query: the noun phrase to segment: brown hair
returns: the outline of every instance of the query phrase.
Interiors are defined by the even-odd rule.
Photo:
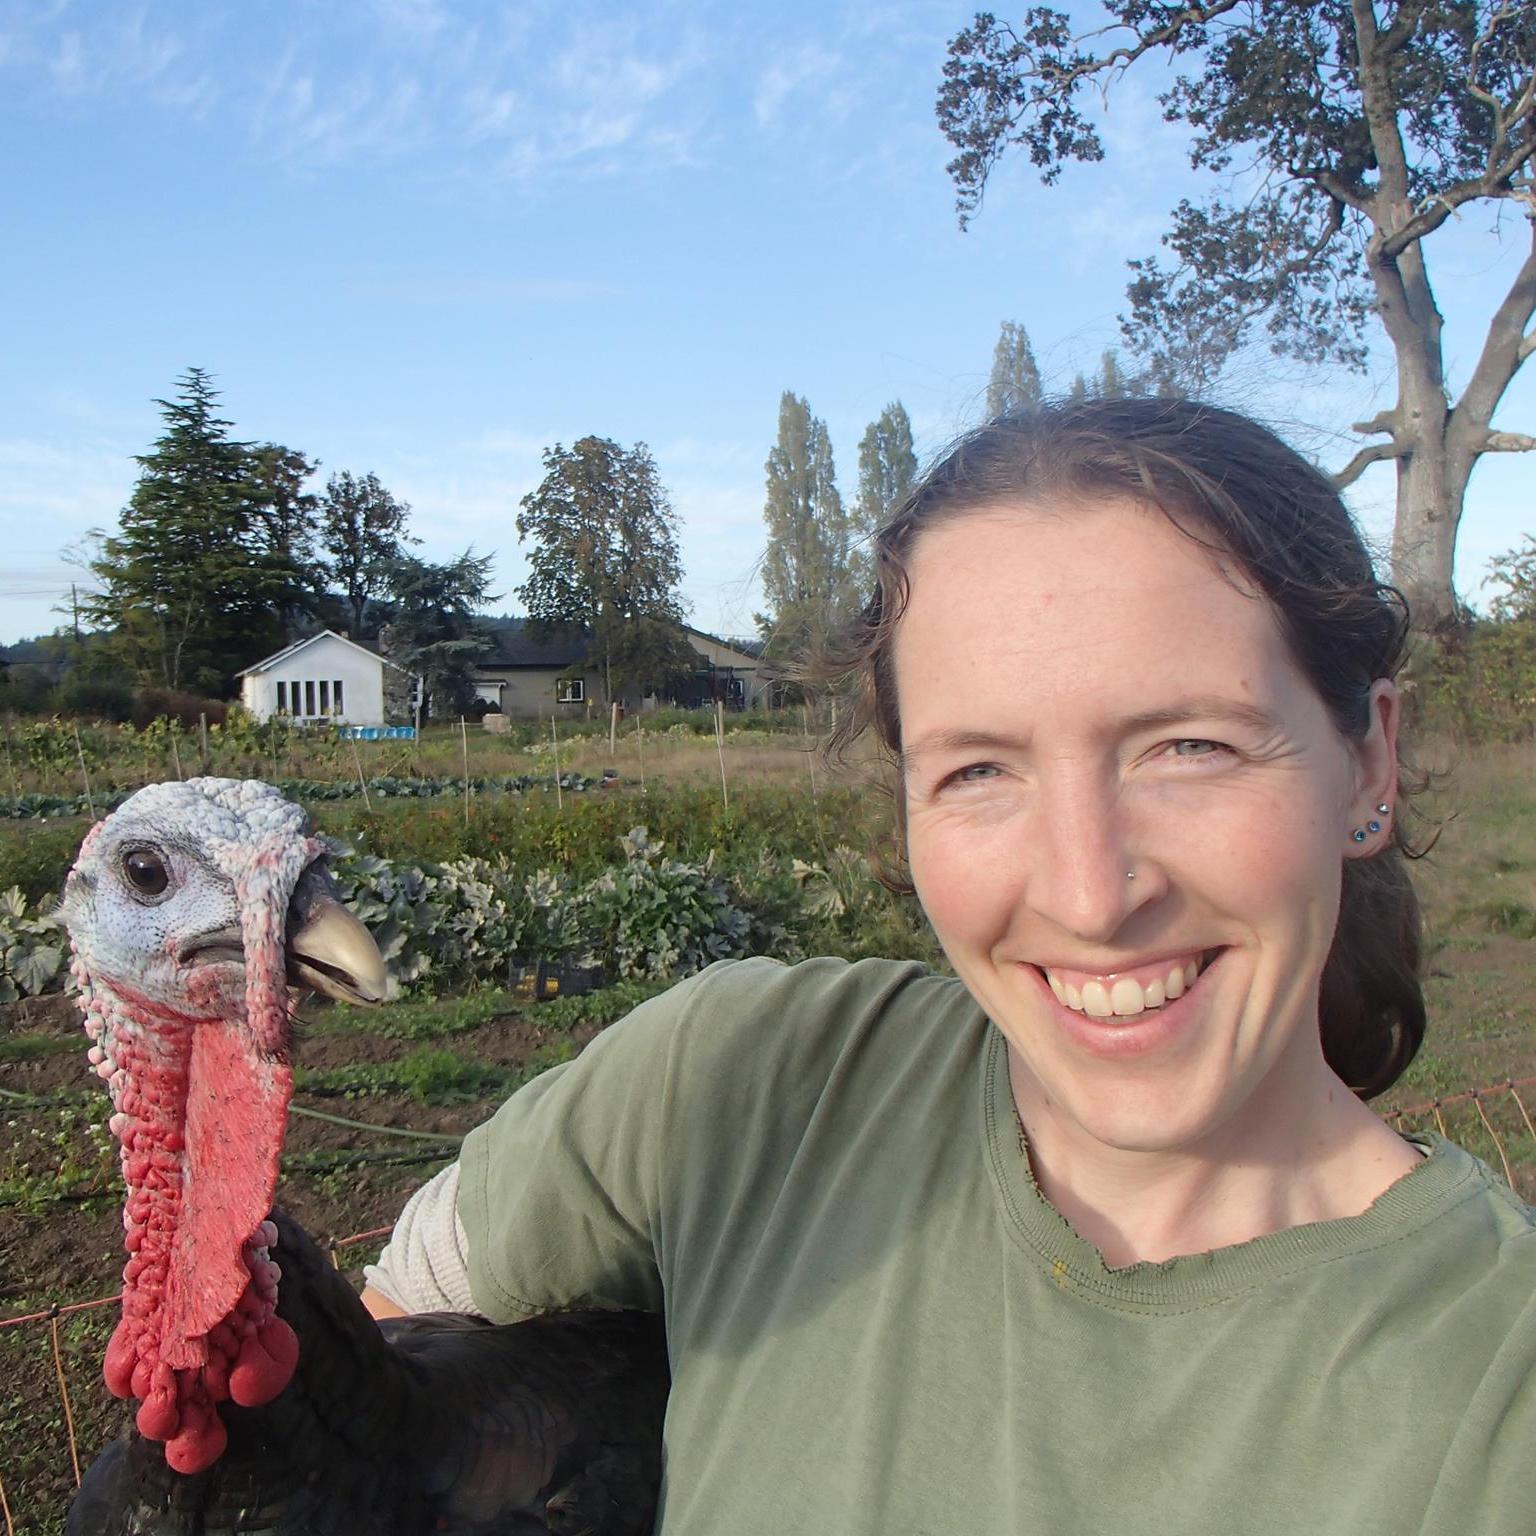
[[[1188,537],[1236,563],[1273,604],[1293,653],[1343,736],[1359,740],[1369,728],[1371,684],[1396,674],[1404,658],[1409,616],[1401,594],[1377,578],[1360,535],[1334,487],[1320,472],[1268,430],[1237,413],[1185,400],[1130,398],[1051,403],[985,424],[954,445],[901,501],[873,539],[877,588],[861,614],[814,668],[814,678],[854,682],[853,709],[840,718],[828,748],[838,754],[871,727],[893,761],[900,750],[900,720],[892,664],[893,640],[910,590],[907,559],[924,530],[1002,500],[1128,496],[1157,507]],[[1419,979],[1421,932],[1418,904],[1407,874],[1401,797],[1386,845],[1373,857],[1344,861],[1339,922],[1321,981],[1320,1016],[1324,1054],[1331,1068],[1364,1099],[1386,1091],[1409,1065],[1423,1038],[1426,1014]],[[893,891],[913,892],[906,863],[902,796],[897,792],[895,855],[876,862],[881,878]]]

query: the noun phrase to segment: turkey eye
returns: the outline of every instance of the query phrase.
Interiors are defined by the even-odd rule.
[[[139,893],[150,896],[158,896],[167,889],[169,882],[168,870],[162,858],[153,852],[140,849],[129,852],[124,859],[124,870],[129,881]]]

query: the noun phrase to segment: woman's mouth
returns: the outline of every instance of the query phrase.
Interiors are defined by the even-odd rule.
[[[1096,974],[1059,967],[1036,966],[1058,1001],[1069,1009],[1096,1019],[1127,1018],[1160,1008],[1184,995],[1222,951],[1218,948],[1172,956],[1119,972]]]

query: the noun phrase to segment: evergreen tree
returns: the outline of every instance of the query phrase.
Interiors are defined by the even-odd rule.
[[[856,598],[850,562],[850,525],[837,489],[831,443],[824,423],[812,415],[805,399],[786,391],[781,398],[777,443],[767,459],[765,514],[768,542],[763,564],[763,586],[769,612],[756,617],[772,657],[797,657],[809,653],[854,612]]]
[[[282,639],[281,608],[299,579],[292,561],[267,541],[251,447],[228,437],[230,422],[215,415],[217,396],[207,371],[192,367],[179,381],[175,400],[158,400],[167,428],[150,453],[136,457],[141,472],[116,534],[103,538],[100,555],[89,563],[100,587],[82,606],[88,619],[111,634],[111,647],[139,683],[222,694],[232,686],[235,673],[278,647]]]
[[[420,543],[405,532],[410,505],[395,499],[371,472],[359,478],[346,471],[330,476],[320,508],[320,546],[329,559],[324,564],[325,573],[340,591],[348,607],[351,638],[361,641],[368,632],[368,606],[387,594],[394,564],[405,555],[404,545]]]
[[[868,596],[873,582],[873,558],[870,540],[914,482],[917,468],[910,419],[898,400],[886,406],[880,417],[867,428],[859,446],[859,492],[851,522],[849,563],[856,596],[862,600]]]
[[[1042,395],[1040,375],[1025,328],[1013,321],[1004,321],[996,344],[986,400],[986,411],[989,419],[1019,411],[1039,403]]]
[[[422,676],[429,717],[451,720],[467,713],[475,701],[474,674],[477,661],[492,643],[475,616],[487,603],[498,600],[500,594],[487,594],[492,556],[475,557],[470,548],[456,560],[437,565],[401,554],[393,559],[385,572],[392,601],[389,622],[381,632],[382,649],[388,657],[411,673]]]
[[[677,590],[682,576],[676,518],[648,448],[642,442],[627,450],[609,439],[588,435],[567,449],[559,443],[544,453],[545,476],[538,488],[523,499],[516,525],[520,538],[531,541],[529,578],[517,591],[536,630],[577,626],[590,636],[589,664],[602,669],[607,700],[664,690],[693,671],[697,659],[681,629],[685,610]]]

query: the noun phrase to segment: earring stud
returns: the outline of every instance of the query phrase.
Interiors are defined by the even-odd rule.
[[[1386,816],[1390,814],[1390,806],[1386,803],[1377,804],[1376,810],[1379,815]]]
[[[1359,844],[1365,842],[1367,838],[1367,832],[1363,829],[1355,829],[1352,833],[1352,838],[1355,843]]]

